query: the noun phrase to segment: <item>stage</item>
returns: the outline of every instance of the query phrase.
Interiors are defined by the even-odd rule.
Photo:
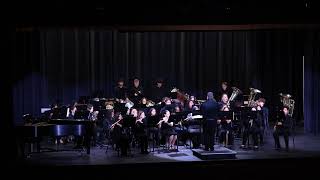
[[[289,141],[290,151],[286,152],[285,150],[279,151],[275,150],[272,136],[270,135],[266,137],[265,144],[257,151],[250,149],[240,149],[241,142],[240,138],[235,140],[235,145],[229,149],[236,153],[234,158],[217,158],[213,160],[203,160],[193,155],[193,150],[186,146],[179,146],[179,152],[165,152],[163,148],[157,149],[147,155],[140,154],[139,148],[133,148],[132,152],[132,156],[124,157],[120,157],[116,151],[111,148],[106,149],[105,147],[92,147],[90,156],[84,152],[74,151],[48,152],[34,153],[25,159],[25,163],[29,165],[50,165],[59,166],[82,165],[109,165],[142,164],[146,163],[151,164],[177,162],[190,162],[213,161],[218,161],[220,162],[227,161],[258,160],[269,159],[302,158],[315,157],[320,157],[320,136],[306,135],[298,132],[294,141],[294,148],[291,136]],[[72,149],[72,145],[62,145],[59,149]],[[283,137],[280,137],[280,142],[283,148],[284,146],[284,142]],[[216,149],[222,145],[215,145]]]

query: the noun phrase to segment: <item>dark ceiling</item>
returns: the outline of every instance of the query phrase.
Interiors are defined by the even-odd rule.
[[[300,0],[289,2],[278,0],[230,0],[226,1],[208,0],[197,0],[171,1],[167,0],[147,1],[132,1],[114,0],[113,2],[105,1],[80,1],[76,2],[70,1],[55,1],[49,2],[45,1],[33,3],[29,1],[18,3],[13,3],[7,6],[14,23],[19,24],[33,24],[42,25],[63,24],[108,25],[121,24],[125,25],[138,24],[232,24],[294,23],[304,24],[312,23],[310,24],[318,23],[319,2],[315,0]]]

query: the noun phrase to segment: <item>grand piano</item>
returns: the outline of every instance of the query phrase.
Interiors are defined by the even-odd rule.
[[[93,134],[93,122],[89,120],[85,119],[52,119],[45,122],[41,122],[39,123],[26,125],[17,127],[17,130],[22,148],[27,143],[35,143],[37,146],[37,152],[40,152],[41,148],[40,147],[40,143],[43,137],[52,137],[58,139],[62,137],[72,135],[76,137],[83,137],[83,145],[86,149],[87,154],[90,154],[90,150],[91,138]],[[59,141],[56,142],[59,143]],[[24,147],[23,150],[24,153]],[[58,151],[58,149],[55,150]]]

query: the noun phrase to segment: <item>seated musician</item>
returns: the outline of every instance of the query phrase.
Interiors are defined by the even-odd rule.
[[[141,109],[138,113],[138,116],[135,123],[136,126],[135,129],[136,136],[139,140],[141,150],[141,154],[148,154],[148,146],[147,129],[147,119],[145,114],[143,110],[142,112]]]
[[[274,131],[273,135],[275,142],[277,151],[278,150],[282,149],[281,148],[279,139],[279,135],[283,135],[284,137],[286,149],[286,151],[289,151],[289,136],[290,132],[293,122],[293,121],[291,116],[289,116],[289,108],[286,106],[284,106],[283,109],[283,118],[280,119],[282,120],[277,121],[274,127]]]
[[[184,111],[192,113],[190,112],[192,112],[196,110],[197,106],[195,106],[195,104],[193,100],[189,100],[186,105],[187,105],[184,110]]]
[[[164,106],[161,108],[160,113],[161,114],[163,114],[165,110],[167,110],[171,112],[173,111],[173,106],[170,98],[166,97],[165,97],[163,101],[164,101]]]
[[[148,98],[144,97],[140,100],[138,107],[139,108],[147,108],[147,99]]]
[[[244,120],[244,129],[245,127],[243,134],[243,139],[242,143],[241,148],[246,148],[246,144],[248,139],[251,134],[253,141],[254,150],[258,150],[258,136],[260,132],[261,126],[262,123],[260,118],[254,117],[249,117]],[[252,111],[250,112],[256,112],[256,108],[252,108]]]
[[[222,117],[222,118],[217,120],[217,123],[219,142],[225,144],[225,146],[234,144],[233,143],[233,135],[232,124],[231,119],[225,118],[227,117]],[[220,111],[230,111],[230,108],[227,103],[228,101],[228,95],[224,93],[221,97],[221,102],[219,103],[220,107]]]
[[[123,126],[123,118],[121,114],[119,112],[115,114],[115,121],[110,127],[113,142],[116,144],[116,149],[120,149],[121,154],[122,156],[126,156],[129,148],[129,139],[128,135]]]
[[[170,115],[170,111],[168,110],[164,110],[163,115],[163,116],[159,122],[158,123],[158,128],[161,129],[161,133],[165,138],[166,136],[166,146],[167,146],[169,150],[174,150],[174,146],[177,139],[177,133],[175,131],[173,122],[169,122]]]

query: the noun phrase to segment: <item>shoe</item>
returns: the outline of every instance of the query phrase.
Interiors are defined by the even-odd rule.
[[[256,151],[260,148],[258,146],[254,146],[254,150]]]
[[[285,150],[287,152],[289,152],[289,148],[287,146]]]

